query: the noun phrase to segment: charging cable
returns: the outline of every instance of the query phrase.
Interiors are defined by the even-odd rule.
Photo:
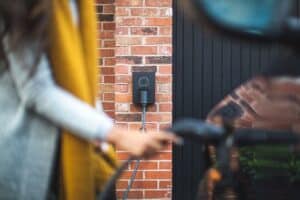
[[[133,161],[137,161],[135,163],[134,169],[129,181],[128,186],[124,192],[123,195],[123,200],[127,200],[128,199],[128,195],[131,189],[137,174],[140,163],[140,159],[137,160],[133,157],[131,157],[123,163],[122,164],[116,171],[109,181],[105,186],[102,192],[98,197],[97,195],[97,200],[106,200],[113,191],[114,186],[120,176]],[[147,107],[149,104],[148,100],[149,96],[148,95],[148,91],[145,87],[140,90],[140,95],[139,102],[142,108],[141,124],[141,128],[140,129],[141,133],[146,133],[146,117]]]
[[[140,93],[140,101],[142,108],[142,114],[141,118],[142,122],[141,129],[141,133],[146,133],[146,114],[148,102],[148,91],[146,90],[141,90]],[[141,159],[137,159],[135,164],[134,169],[127,188],[124,192],[123,195],[123,200],[127,200],[128,196],[129,193],[131,189],[137,174]]]

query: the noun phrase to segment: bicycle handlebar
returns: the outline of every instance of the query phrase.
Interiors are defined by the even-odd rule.
[[[269,145],[274,144],[295,144],[300,143],[300,134],[290,132],[282,131],[272,131],[257,129],[242,129],[234,130],[233,134],[229,135],[225,128],[220,127],[210,124],[204,122],[200,120],[190,119],[184,119],[174,123],[174,124],[169,130],[186,139],[190,139],[195,140],[202,143],[217,143],[222,141],[227,135],[231,136],[233,140],[233,144],[237,146],[245,146],[263,144]]]

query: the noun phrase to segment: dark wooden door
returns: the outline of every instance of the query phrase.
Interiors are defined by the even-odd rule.
[[[271,64],[272,60],[288,54],[288,50],[276,44],[263,45],[251,40],[247,42],[236,39],[230,39],[218,34],[209,32],[203,27],[199,27],[184,17],[184,13],[189,11],[178,11],[177,6],[178,0],[174,0],[174,33],[173,38],[174,52],[173,57],[174,69],[173,67],[174,83],[173,99],[174,107],[174,120],[184,117],[191,117],[204,119],[212,107],[234,88],[254,75],[265,67]],[[201,145],[188,142],[182,147],[174,147],[173,156],[173,200],[194,200],[199,179],[207,165],[203,156],[204,149]]]

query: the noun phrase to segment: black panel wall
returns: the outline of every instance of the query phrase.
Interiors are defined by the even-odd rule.
[[[288,54],[288,50],[276,44],[259,44],[254,41],[246,42],[234,39],[230,39],[218,34],[210,32],[203,27],[199,27],[184,17],[184,13],[189,11],[177,9],[178,0],[174,0],[174,31],[173,40],[174,50],[173,59],[174,67],[173,71],[174,79],[173,95],[174,111],[174,120],[184,117],[191,117],[205,119],[205,117],[212,107],[234,88],[254,75],[272,62],[272,60]],[[203,170],[207,164],[202,153],[204,148],[200,145],[189,142],[186,142],[184,147],[174,147],[173,156],[173,200],[194,200],[199,179]]]

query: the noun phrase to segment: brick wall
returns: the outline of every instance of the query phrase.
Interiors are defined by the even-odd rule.
[[[99,55],[101,55],[101,59],[99,59],[99,65],[101,68],[101,77],[99,77],[101,91],[100,89],[99,97],[102,101],[102,105],[104,110],[112,117],[114,117],[114,109],[115,111],[114,102],[114,94],[115,72],[115,66],[116,62],[115,55],[115,22],[114,20],[115,8],[112,0],[97,0],[96,3],[98,22],[99,38],[98,43],[99,41]]]
[[[114,117],[117,125],[125,128],[129,130],[139,129],[141,125],[141,114],[140,109],[132,104],[131,83],[131,74],[133,69],[155,68],[157,71],[156,100],[156,104],[148,109],[147,120],[147,128],[158,130],[167,126],[171,123],[172,111],[172,68],[171,64],[172,46],[172,0],[97,0],[97,8],[99,19],[99,31],[101,34],[101,40],[99,40],[99,51],[102,55],[102,59],[99,61],[102,70],[101,81],[101,89],[100,97],[103,101],[104,110]],[[132,199],[170,199],[171,195],[171,145],[165,151],[148,161],[142,161],[132,191],[128,196]],[[119,197],[126,187],[134,166],[132,164],[117,185],[118,191]],[[118,151],[119,160],[123,160],[127,158],[127,152]]]

